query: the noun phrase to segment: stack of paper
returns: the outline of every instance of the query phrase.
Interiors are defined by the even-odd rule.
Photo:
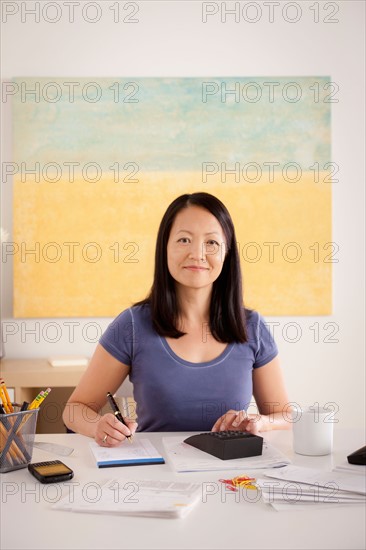
[[[181,437],[163,437],[163,442],[169,459],[176,472],[213,471],[236,470],[244,471],[271,468],[280,468],[290,464],[290,460],[267,442],[263,441],[263,450],[262,455],[252,457],[228,460],[222,460],[191,446],[183,441]]]
[[[95,459],[98,467],[101,468],[116,466],[130,466],[139,465],[160,464],[164,464],[164,459],[148,439],[135,439],[132,443],[125,441],[116,447],[104,447],[100,446],[94,441],[90,442],[89,444]]]
[[[140,480],[136,481],[117,479],[112,479],[98,487],[98,498],[86,499],[84,489],[79,487],[74,490],[72,500],[69,495],[57,502],[52,508],[65,511],[91,513],[102,513],[132,516],[171,518],[181,518],[186,516],[200,499],[201,495],[201,484],[186,482]]]
[[[336,466],[333,470],[334,471],[347,471],[348,473],[352,473],[357,474],[361,476],[366,476],[366,465],[360,465],[350,464],[347,460],[342,463]]]
[[[256,480],[256,485],[262,492],[263,500],[279,510],[300,505],[323,504],[329,505],[340,504],[358,504],[366,502],[366,481],[365,477],[338,471],[323,471],[290,465],[280,470],[272,470],[265,473],[265,477]]]

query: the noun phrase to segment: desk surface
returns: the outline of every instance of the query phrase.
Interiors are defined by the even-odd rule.
[[[230,471],[224,472],[174,473],[169,464],[152,466],[105,469],[97,469],[88,446],[89,438],[74,434],[47,434],[35,436],[37,440],[57,443],[75,448],[74,452],[67,458],[34,448],[33,461],[61,459],[75,471],[74,481],[84,485],[92,482],[100,483],[112,477],[120,477],[124,479],[175,479],[191,481],[208,481],[217,483],[220,488],[216,494],[208,496],[206,502],[199,502],[189,515],[182,519],[139,518],[64,512],[51,509],[52,502],[59,498],[55,485],[48,486],[40,484],[24,469],[0,475],[2,487],[1,510],[1,549],[63,549],[194,549],[345,549],[349,550],[365,548],[365,509],[363,505],[335,506],[331,508],[318,509],[315,505],[306,510],[276,511],[261,500],[257,502],[249,502],[235,493],[222,492],[218,478],[231,477],[247,472]],[[321,457],[306,457],[292,453],[292,432],[275,431],[264,435],[270,442],[283,452],[297,465],[314,467],[327,470],[342,462],[349,453],[364,444],[364,434],[359,430],[345,432],[335,430],[335,442],[333,455]],[[135,437],[148,437],[164,456],[162,437],[179,434],[158,433],[144,433]],[[191,434],[181,432],[182,439]]]

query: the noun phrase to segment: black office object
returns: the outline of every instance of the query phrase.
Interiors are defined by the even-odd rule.
[[[248,432],[230,431],[223,431],[219,432],[213,432],[203,433],[191,436],[184,440],[184,442],[198,449],[224,460],[257,456],[262,454],[263,442],[263,438]]]
[[[365,446],[347,456],[348,461],[350,464],[361,465],[366,465],[366,446]]]
[[[28,469],[31,474],[38,479],[42,483],[56,483],[69,480],[73,478],[74,474],[72,470],[62,462],[58,460],[52,461],[47,461],[36,463],[28,464]]]

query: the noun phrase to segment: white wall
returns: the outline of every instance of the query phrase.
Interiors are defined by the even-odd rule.
[[[70,23],[68,9],[64,2],[58,2],[61,20],[51,25],[41,16],[39,23],[34,22],[34,16],[24,14],[21,21],[21,4],[31,9],[35,2],[2,2],[4,10],[19,12],[2,19],[2,79],[8,80],[16,76],[67,76],[71,77],[110,76],[126,77],[141,76],[315,76],[328,75],[339,85],[338,102],[332,105],[332,160],[340,166],[339,181],[333,185],[333,240],[340,247],[339,262],[333,265],[334,315],[327,317],[266,318],[268,322],[279,322],[275,332],[291,400],[301,403],[333,402],[340,408],[337,417],[342,425],[362,424],[364,415],[365,384],[364,369],[364,128],[364,61],[363,44],[365,5],[359,1],[319,2],[281,2],[281,6],[272,5],[275,19],[271,22],[268,2],[240,2],[240,9],[247,9],[247,19],[254,19],[256,11],[262,10],[262,16],[257,23],[248,23],[242,14],[238,23],[229,15],[225,24],[219,14],[210,16],[202,23],[202,2],[139,2],[138,23],[114,23],[110,7],[117,3],[106,1],[97,3],[102,13],[100,20],[94,24],[83,20],[81,10],[85,1],[75,8],[75,21]],[[12,265],[8,262],[3,264],[1,297],[3,326],[18,332],[8,337],[5,345],[7,358],[42,357],[52,354],[92,354],[95,344],[95,331],[92,323],[97,323],[103,331],[111,319],[12,319]],[[2,144],[2,162],[11,161],[11,116],[9,104],[3,102]],[[12,228],[12,184],[2,185],[2,227]],[[286,323],[297,323],[303,333],[297,342],[290,342],[295,332],[289,329],[287,339],[281,335],[290,326]],[[57,322],[61,328],[62,338],[56,343],[49,343],[55,333],[51,324]],[[133,10],[121,2],[121,20]],[[74,341],[70,341],[70,321],[77,322]],[[332,337],[337,342],[325,342],[334,327],[339,331]],[[55,8],[50,6],[44,17],[55,18]],[[293,19],[301,7],[301,15],[296,23],[290,23],[284,19]],[[319,6],[319,23],[314,22],[314,7]],[[314,323],[319,323],[319,341],[314,337]],[[85,14],[92,19],[96,13],[91,6]],[[211,9],[220,9],[221,2],[211,3]],[[324,23],[326,17],[340,20],[335,23]],[[36,335],[24,334],[30,328],[36,328]],[[226,8],[232,8],[235,4],[229,1]]]

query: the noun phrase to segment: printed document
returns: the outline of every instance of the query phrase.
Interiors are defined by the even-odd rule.
[[[163,437],[163,441],[167,456],[176,472],[214,471],[233,470],[252,470],[272,468],[280,468],[290,464],[290,460],[271,445],[263,440],[263,450],[262,455],[251,457],[228,460],[222,460],[198,449],[191,446],[183,441],[182,437]]]
[[[56,510],[90,513],[103,513],[130,516],[173,518],[181,518],[186,516],[201,498],[201,484],[188,482],[142,480],[134,481],[128,479],[111,479],[99,487],[98,498],[87,500],[82,487],[76,488],[73,493],[74,498],[70,499],[70,495],[65,497],[51,507]]]
[[[257,479],[256,484],[262,494],[263,502],[271,504],[276,510],[305,509],[313,504],[318,508],[339,505],[364,505],[366,501],[365,477],[338,470],[329,471],[317,470],[313,468],[300,467],[291,465],[279,470],[265,471],[264,477]]]

